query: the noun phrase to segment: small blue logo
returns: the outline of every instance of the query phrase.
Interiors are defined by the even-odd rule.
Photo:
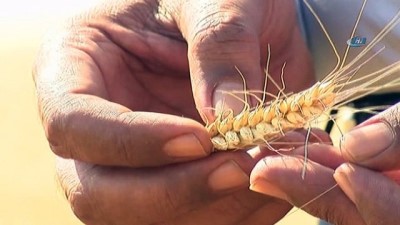
[[[352,38],[347,41],[347,44],[351,47],[360,47],[366,44],[366,39],[367,41],[366,37],[356,36]]]

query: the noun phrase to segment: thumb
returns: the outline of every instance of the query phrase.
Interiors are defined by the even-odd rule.
[[[361,215],[367,224],[398,224],[399,220],[398,215],[399,215],[400,199],[400,186],[394,182],[389,178],[378,172],[372,171],[356,165],[346,163],[343,164],[335,170],[334,177],[340,187],[343,191],[356,206]]]
[[[208,118],[213,118],[213,111],[207,109],[223,106],[233,109],[236,114],[242,110],[243,102],[228,94],[224,94],[225,91],[230,92],[234,90],[243,91],[245,79],[247,90],[262,90],[264,78],[263,68],[267,59],[267,53],[268,43],[272,46],[272,53],[282,52],[282,49],[286,47],[285,43],[292,37],[292,33],[295,22],[295,16],[293,4],[289,1],[276,6],[270,1],[241,0],[237,1],[227,0],[191,0],[183,2],[177,13],[176,20],[181,31],[188,44],[188,56],[193,92],[196,105],[200,112]],[[271,74],[279,74],[283,63],[286,59],[286,55],[279,58],[273,54],[275,65],[270,68]],[[285,14],[287,20],[273,20],[280,14]],[[245,100],[242,95],[237,95],[241,99]],[[244,79],[240,76],[239,70],[242,75]],[[180,1],[173,1],[175,4]]]
[[[400,103],[399,103],[367,121],[356,128],[344,136],[341,143],[341,149],[343,157],[351,162],[371,168],[379,170],[385,170],[400,169],[400,140],[399,142],[400,134]]]
[[[261,90],[264,78],[260,62],[260,42],[254,22],[254,17],[250,19],[248,15],[245,15],[245,10],[236,11],[233,7],[229,0],[223,1],[215,1],[215,4],[202,4],[206,1],[199,1],[190,7],[186,8],[185,14],[188,16],[194,16],[192,20],[186,19],[184,25],[186,29],[183,31],[188,43],[188,56],[194,97],[198,109],[205,114],[208,118],[212,118],[212,111],[203,109],[216,107],[218,111],[222,108],[232,108],[236,114],[242,110],[243,102],[223,92],[242,91],[246,88],[253,90]],[[241,1],[243,7],[250,8],[249,4]],[[248,101],[239,94],[239,98]],[[243,80],[239,73],[243,74]],[[244,87],[245,81],[247,87]]]

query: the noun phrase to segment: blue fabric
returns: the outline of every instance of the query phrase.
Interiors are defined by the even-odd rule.
[[[308,0],[310,4],[319,17],[329,33],[341,57],[345,50],[359,12],[364,0],[354,0],[350,1],[346,0]],[[324,77],[333,68],[337,61],[330,45],[326,37],[322,32],[320,26],[302,0],[298,0],[297,5],[298,13],[303,34],[306,40],[314,59],[315,67],[318,78]],[[400,9],[400,1],[396,0],[380,0],[378,1],[368,1],[360,22],[356,30],[355,36],[365,37],[368,45],[373,39],[396,14]],[[380,43],[375,46],[371,52],[375,52],[384,47],[384,51],[374,58],[373,63],[366,66],[365,71],[373,71],[377,68],[382,68],[400,59],[400,45],[398,44],[400,40],[400,25],[397,25]],[[363,48],[351,48],[347,62],[354,58]]]
[[[325,221],[321,220],[320,221],[318,225],[333,225]]]

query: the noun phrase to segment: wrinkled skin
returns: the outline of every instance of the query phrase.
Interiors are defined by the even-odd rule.
[[[299,176],[304,162],[300,156],[266,156],[266,152],[258,150],[210,155],[211,145],[199,115],[212,119],[211,107],[215,107],[222,98],[217,90],[242,90],[242,82],[234,67],[238,67],[245,77],[248,89],[261,90],[263,82],[262,69],[265,65],[267,46],[271,45],[272,58],[269,71],[277,81],[283,63],[287,62],[285,73],[287,91],[298,91],[312,84],[309,58],[295,22],[293,1],[248,1],[218,0],[186,1],[167,0],[163,1],[115,1],[100,6],[75,18],[50,34],[42,48],[34,71],[41,115],[48,140],[52,149],[58,156],[58,177],[74,212],[85,224],[189,224],[194,222],[200,224],[272,224],[284,216],[291,207],[286,201],[304,208],[308,213],[338,224],[397,224],[400,205],[399,174],[399,105],[361,125],[345,137],[341,149],[325,145],[311,145],[305,181]],[[379,132],[383,130],[368,126],[378,121],[384,121],[390,132]],[[338,186],[311,203],[303,205],[334,185],[336,181]],[[251,189],[273,197],[262,196],[247,189],[251,172]],[[226,101],[229,107],[241,109],[237,103]],[[304,140],[304,135],[297,134],[292,141]],[[171,142],[176,136],[186,138]],[[292,152],[302,155],[302,148]],[[365,154],[368,149],[379,153]],[[277,89],[270,86],[268,91],[273,92]]]
[[[304,206],[304,210],[315,216],[339,225],[352,224],[365,224],[369,225],[398,224],[400,208],[400,109],[400,103],[361,124],[345,135],[339,148],[326,145],[312,145],[309,149],[310,161],[307,167],[307,178],[303,181],[298,175],[302,169],[303,160],[295,156],[286,156],[282,157],[274,156],[267,157],[257,164],[251,175],[252,190],[286,200],[297,206]],[[312,199],[334,186],[337,181],[338,186],[314,201]],[[302,150],[297,148],[296,153],[301,154]]]
[[[209,155],[212,149],[208,134],[200,120],[212,120],[212,110],[223,98],[218,90],[242,90],[243,83],[234,66],[244,74],[248,89],[261,91],[264,79],[263,71],[267,56],[267,45],[271,46],[270,74],[278,81],[282,65],[286,62],[285,76],[287,80],[286,91],[299,91],[313,84],[311,65],[308,54],[297,25],[293,1],[289,0],[252,1],[248,0],[160,0],[124,1],[120,0],[105,3],[69,21],[49,34],[42,47],[35,66],[34,77],[38,95],[39,110],[51,149],[58,157],[58,177],[75,214],[86,224],[191,224],[194,220],[198,224],[250,224],[273,224],[285,215],[291,207],[287,202],[248,191],[250,171],[266,152],[240,152]],[[240,101],[225,103],[230,107],[240,109]],[[304,135],[298,133],[297,141],[304,140]],[[277,88],[269,85],[268,91],[276,92]]]
[[[217,90],[242,90],[242,82],[234,67],[238,67],[245,77],[248,89],[261,90],[263,82],[262,69],[265,65],[267,46],[271,45],[272,58],[269,71],[277,81],[283,63],[287,62],[285,73],[287,91],[298,91],[313,83],[309,58],[295,22],[295,15],[292,1],[207,0],[195,1],[166,0],[162,1],[115,1],[105,4],[77,17],[50,33],[42,48],[35,66],[34,75],[38,96],[40,113],[51,148],[58,156],[58,177],[75,214],[86,224],[191,224],[194,220],[198,224],[267,224],[273,224],[285,215],[291,207],[286,201],[300,207],[338,182],[339,186],[304,207],[307,212],[337,224],[396,224],[399,206],[400,191],[397,183],[399,179],[399,106],[395,107],[361,125],[345,138],[340,149],[324,145],[310,145],[310,161],[307,165],[306,179],[301,181],[302,158],[297,156],[267,156],[263,150],[210,155],[211,145],[199,115],[212,119],[211,107],[215,107],[222,98]],[[367,125],[383,120],[389,127],[391,138],[381,129],[370,129]],[[253,190],[275,197],[262,196],[248,190],[250,172]],[[371,155],[359,154],[367,149],[382,151]],[[382,145],[365,145],[364,137]],[[240,109],[240,105],[227,101],[227,106]],[[304,135],[298,134],[292,141],[304,140]],[[292,153],[303,154],[301,147]],[[275,92],[276,88],[270,86],[268,91]],[[183,136],[179,141],[170,141]]]

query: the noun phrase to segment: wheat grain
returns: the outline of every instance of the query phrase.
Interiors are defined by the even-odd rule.
[[[266,93],[267,82],[270,81],[276,86],[278,86],[268,73],[268,69],[270,58],[270,48],[268,48],[268,56],[263,94],[263,98],[259,100],[257,107],[251,108],[247,102],[247,95],[255,95],[246,90],[246,84],[243,75],[238,71],[243,80],[244,88],[241,92],[244,93],[244,108],[239,114],[235,115],[231,109],[226,109],[216,115],[216,119],[211,123],[206,126],[214,146],[215,150],[230,150],[241,149],[263,144],[269,146],[269,142],[283,136],[289,131],[299,128],[305,128],[310,127],[313,121],[320,116],[325,114],[331,109],[336,108],[356,99],[374,92],[381,89],[400,85],[400,77],[393,77],[393,80],[385,85],[375,86],[376,82],[384,78],[391,76],[400,70],[400,60],[394,63],[374,72],[367,74],[360,78],[355,79],[354,76],[359,70],[363,66],[382,51],[384,47],[368,58],[362,61],[363,57],[388,33],[400,22],[400,12],[396,14],[393,18],[382,30],[363,50],[359,55],[346,65],[344,65],[349,50],[348,46],[342,59],[339,55],[333,42],[323,24],[307,1],[303,1],[307,6],[316,19],[326,36],[337,58],[337,63],[334,69],[325,78],[308,89],[298,93],[294,93],[284,94],[285,89],[283,75],[285,64],[283,65],[281,77],[283,86],[280,90],[277,96]],[[352,35],[354,35],[357,25],[360,19],[366,3],[365,0],[362,6],[353,30]],[[274,100],[267,102],[265,100],[266,95],[275,96]],[[238,98],[235,94],[241,91],[232,91],[229,95]]]
[[[335,90],[334,82],[317,83],[309,89],[299,93],[282,97],[258,106],[251,110],[246,107],[238,115],[234,116],[231,110],[225,117],[223,113],[219,115],[215,121],[207,126],[208,131],[212,137],[211,140],[215,148],[219,150],[238,149],[265,143],[280,136],[293,129],[305,127],[307,123],[322,114],[323,112],[332,107],[335,97],[334,88]]]

